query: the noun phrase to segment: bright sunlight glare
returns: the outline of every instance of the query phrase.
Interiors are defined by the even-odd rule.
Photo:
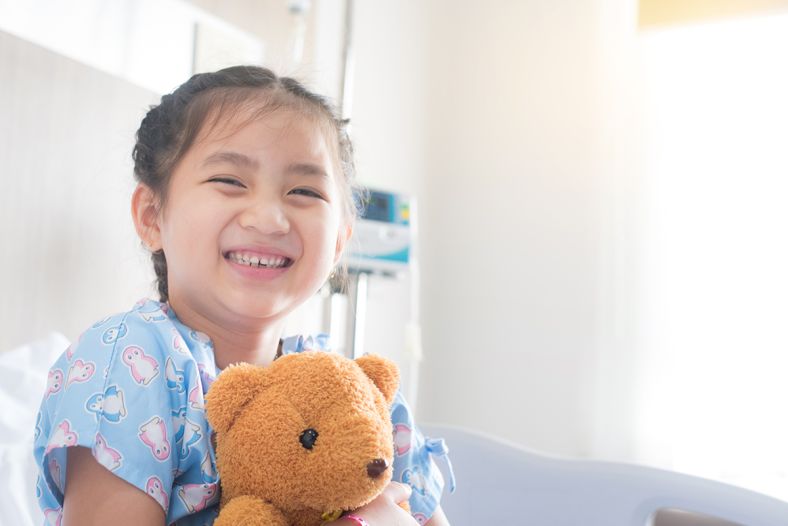
[[[639,38],[645,85],[647,176],[645,246],[643,338],[649,354],[642,389],[644,416],[638,427],[641,459],[661,458],[675,469],[737,484],[788,500],[788,69],[784,64],[788,41],[788,15],[779,14],[648,31]]]

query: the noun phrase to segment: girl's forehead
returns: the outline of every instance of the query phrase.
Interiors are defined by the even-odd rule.
[[[202,124],[195,142],[221,142],[229,140],[241,134],[250,135],[255,133],[266,136],[270,139],[308,139],[321,142],[328,146],[336,142],[336,135],[325,117],[303,108],[293,107],[289,105],[273,104],[269,102],[232,108],[217,108],[209,113]]]
[[[324,116],[286,106],[272,107],[264,106],[240,108],[208,115],[187,155],[194,159],[208,156],[222,149],[241,149],[248,154],[273,155],[278,158],[292,157],[291,161],[307,161],[322,164],[332,180],[342,171],[336,132]]]

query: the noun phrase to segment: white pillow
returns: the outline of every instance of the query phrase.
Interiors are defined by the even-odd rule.
[[[35,495],[35,485],[37,470],[32,454],[34,427],[38,410],[47,382],[48,369],[69,345],[68,339],[60,333],[53,333],[45,338],[0,354],[0,488],[5,488],[0,494],[0,526],[29,526],[42,524],[43,516],[38,507]]]

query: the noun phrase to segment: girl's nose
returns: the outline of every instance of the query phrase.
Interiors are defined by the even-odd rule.
[[[239,223],[242,228],[247,229],[254,229],[265,235],[284,234],[289,231],[289,222],[286,214],[281,204],[273,200],[253,202],[242,211],[239,217]]]

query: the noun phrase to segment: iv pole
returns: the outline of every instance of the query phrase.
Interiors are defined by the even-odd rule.
[[[347,279],[346,335],[345,355],[354,359],[364,354],[364,330],[366,323],[369,271],[354,269],[348,271]],[[339,101],[339,112],[342,119],[350,120],[352,106],[353,56],[353,28],[354,0],[345,0],[344,36],[341,83]],[[414,411],[417,397],[419,364],[422,358],[421,335],[419,320],[419,304],[418,294],[411,293],[411,320],[406,328],[406,347],[405,352],[409,362],[410,376],[409,388],[411,401],[411,406]],[[336,305],[333,298],[343,293],[341,278],[332,278],[329,282],[328,292],[324,296],[324,332],[331,333],[332,318]],[[413,227],[413,258],[416,258],[416,216],[415,201],[411,201],[411,223]],[[410,270],[412,290],[418,290],[419,278],[417,265],[411,265]],[[351,132],[349,122],[346,131]]]
[[[368,284],[368,274],[359,270],[348,271],[347,280],[347,297],[346,338],[345,355],[354,359],[363,355],[364,330],[367,304]],[[342,60],[341,64],[342,68],[339,102],[339,112],[342,119],[349,121],[352,110],[353,52],[353,28],[354,0],[345,0],[344,36]],[[342,284],[332,280],[330,294],[342,294]],[[333,303],[329,298],[328,306],[330,323],[330,313]],[[351,132],[349,123],[346,132]]]

